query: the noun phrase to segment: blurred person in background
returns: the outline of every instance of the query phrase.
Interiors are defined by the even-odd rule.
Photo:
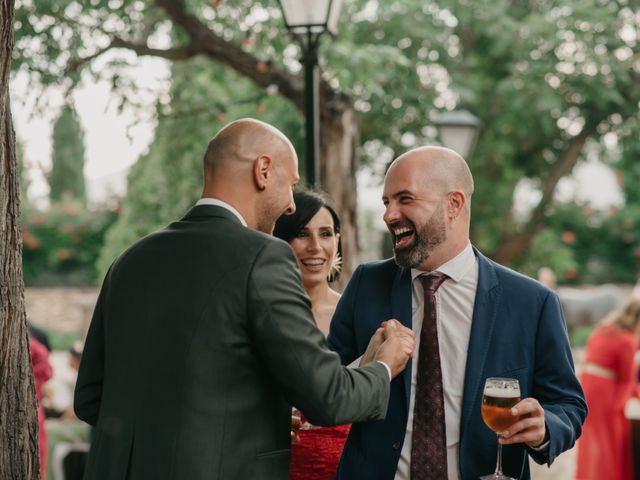
[[[337,280],[340,270],[341,256],[340,233],[340,220],[335,210],[329,205],[326,197],[319,192],[307,191],[298,191],[293,195],[296,206],[295,213],[280,217],[275,226],[274,235],[290,244],[295,254],[300,271],[303,285],[311,300],[313,316],[318,327],[327,337],[331,320],[340,296],[338,292],[330,287],[330,282]],[[300,430],[294,435],[289,479],[294,480],[326,480],[334,478],[341,453],[349,431],[350,424],[331,427],[317,427],[308,423],[302,411]]]
[[[578,446],[577,471],[576,478],[580,480],[593,480],[607,478],[614,480],[631,480],[633,476],[633,466],[630,421],[624,416],[624,407],[630,397],[637,395],[638,377],[638,366],[635,360],[639,345],[640,327],[640,298],[632,296],[623,306],[613,311],[598,323],[587,341],[586,353],[581,377],[581,381],[585,394],[589,411]]]
[[[31,360],[35,383],[38,412],[38,429],[40,457],[41,479],[45,480],[46,474],[47,448],[47,436],[44,423],[45,419],[45,413],[42,405],[43,385],[52,377],[52,369],[48,358],[49,352],[46,346],[33,337],[29,337],[29,344]]]
[[[73,409],[73,397],[83,346],[81,341],[77,341],[66,351],[59,351],[57,357],[52,358],[53,370],[54,368],[53,376],[45,387],[43,394],[43,404],[47,418],[76,419]]]

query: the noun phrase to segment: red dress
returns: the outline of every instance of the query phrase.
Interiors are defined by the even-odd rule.
[[[30,354],[35,383],[38,415],[38,427],[40,456],[41,480],[45,479],[46,472],[47,450],[47,438],[45,426],[45,414],[42,406],[43,386],[52,376],[52,368],[48,359],[48,351],[46,347],[34,338],[30,336],[29,341]]]
[[[615,372],[617,379],[606,378],[585,372],[581,376],[581,381],[585,394],[589,411],[581,436],[578,441],[577,480],[631,480],[633,476],[633,469],[631,447],[631,428],[629,420],[624,417],[624,407],[626,402],[635,392],[637,385],[637,366],[633,360],[638,347],[638,341],[633,333],[608,326],[595,330],[588,340],[585,362],[595,364]]]
[[[350,428],[350,424],[331,427],[319,427],[313,426],[305,429],[304,425],[309,425],[303,415],[301,419],[303,426],[299,432],[299,441],[292,444],[292,450],[289,480],[331,480],[335,479],[338,463]]]

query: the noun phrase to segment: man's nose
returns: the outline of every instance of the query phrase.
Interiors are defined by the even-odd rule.
[[[385,211],[383,215],[383,219],[386,224],[390,224],[396,221],[400,218],[398,210],[395,208],[390,204],[386,206]]]
[[[291,202],[285,211],[284,215],[290,215],[296,212],[296,206],[293,200]]]

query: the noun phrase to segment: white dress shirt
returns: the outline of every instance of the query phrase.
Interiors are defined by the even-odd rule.
[[[196,202],[196,206],[203,205],[207,205],[218,206],[226,209],[235,215],[241,222],[247,228],[247,223],[240,213],[233,207],[227,203],[223,201],[218,199],[205,197],[200,199]]]
[[[437,325],[444,397],[447,454],[448,480],[460,480],[459,457],[460,421],[467,356],[474,304],[478,281],[478,263],[471,245],[470,243],[462,252],[436,270],[451,277],[439,287],[436,293]],[[417,376],[417,360],[419,353],[419,340],[423,320],[424,300],[424,292],[421,282],[417,277],[428,272],[412,269],[412,327],[417,339],[417,347],[411,375],[411,387],[408,418],[404,442],[394,480],[410,480],[410,471],[414,405]]]

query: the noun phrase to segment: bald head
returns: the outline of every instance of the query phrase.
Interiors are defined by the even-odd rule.
[[[239,212],[250,228],[254,228],[270,234],[276,221],[281,215],[295,211],[292,192],[299,180],[297,155],[291,143],[284,134],[271,125],[252,119],[241,119],[227,125],[219,131],[209,144],[204,157],[204,185],[202,197],[221,200],[235,208]]]
[[[231,171],[235,171],[252,168],[253,162],[262,155],[278,158],[293,151],[293,146],[284,134],[274,127],[268,124],[255,119],[245,118],[230,123],[221,129],[210,142],[205,153],[203,165],[204,169],[205,183],[213,181],[223,172],[227,174]]]
[[[474,190],[474,185],[472,176],[466,161],[456,152],[448,148],[433,146],[427,146],[410,150],[396,159],[389,168],[387,175],[391,174],[393,169],[407,169],[429,189],[439,191],[443,194],[453,191],[462,191],[469,202]]]
[[[383,199],[385,206],[384,220],[392,236],[396,263],[404,267],[417,268],[428,271],[434,270],[461,252],[469,244],[470,210],[470,198],[473,192],[473,182],[471,174],[463,158],[452,150],[440,147],[422,147],[410,151],[397,158],[388,169],[384,182]]]

